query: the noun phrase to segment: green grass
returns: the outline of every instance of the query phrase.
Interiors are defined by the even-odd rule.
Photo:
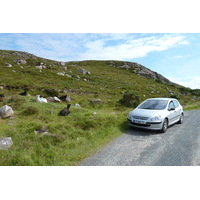
[[[24,100],[19,109],[15,103],[14,118],[1,120],[0,137],[12,137],[13,145],[8,151],[0,151],[0,165],[24,166],[47,166],[51,165],[55,166],[66,165],[76,165],[83,159],[90,155],[105,144],[121,134],[125,128],[124,121],[126,118],[127,111],[118,113],[112,109],[102,109],[97,108],[89,109],[77,108],[72,105],[70,115],[63,117],[58,115],[58,112],[67,105],[63,104],[53,103],[44,104],[33,101],[33,97],[23,97],[19,96],[14,100],[18,103],[17,99],[24,99]],[[49,135],[36,134],[35,131],[39,130],[44,126],[48,128]]]
[[[52,166],[79,165],[82,160],[97,151],[103,146],[126,131],[127,125],[126,121],[128,113],[134,108],[126,107],[121,100],[127,91],[135,91],[138,95],[140,101],[153,97],[170,97],[169,90],[173,92],[183,105],[185,110],[200,108],[199,97],[192,94],[191,90],[175,84],[166,84],[139,76],[127,70],[118,68],[108,65],[108,61],[93,61],[71,62],[66,64],[68,69],[66,71],[54,61],[37,58],[32,58],[26,59],[27,63],[21,66],[12,61],[17,58],[9,51],[0,51],[0,86],[4,87],[0,90],[0,94],[4,93],[5,97],[2,103],[0,101],[0,108],[4,105],[10,105],[14,111],[14,116],[9,119],[0,119],[0,138],[5,137],[12,137],[13,145],[6,151],[0,150],[0,165],[5,166]],[[68,94],[71,98],[71,112],[68,116],[62,117],[58,115],[60,110],[66,107],[67,103],[52,103],[42,104],[35,101],[35,95],[40,94],[49,97],[45,89],[56,91],[59,95]],[[48,68],[41,71],[34,67],[41,62],[45,63]],[[32,96],[23,97],[18,95],[25,88],[29,88],[28,94]],[[79,73],[79,68],[84,68],[92,73],[89,75],[84,75]],[[38,130],[45,127],[49,134],[36,134]],[[100,104],[91,104],[90,101],[95,98],[101,99]],[[60,76],[56,74],[63,71],[73,77]],[[123,61],[112,61],[118,66],[122,65]],[[14,66],[10,68],[5,66],[6,61]],[[75,107],[75,103],[80,104],[81,108]]]

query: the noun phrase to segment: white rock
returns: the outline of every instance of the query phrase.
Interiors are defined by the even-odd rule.
[[[9,106],[6,105],[0,108],[0,114],[1,118],[4,118],[2,119],[6,118],[11,117],[14,113],[13,109]]]
[[[12,147],[13,141],[12,143],[12,138],[10,137],[6,137],[4,138],[0,138],[0,149],[3,150],[7,150],[11,145]]]
[[[62,72],[58,72],[57,75],[61,75],[64,76],[66,74]]]

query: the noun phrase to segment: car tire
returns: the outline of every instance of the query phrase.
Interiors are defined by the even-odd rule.
[[[168,120],[169,119],[165,118],[162,126],[161,132],[164,133],[167,131],[168,125]]]
[[[178,124],[182,124],[184,119],[182,118],[184,118],[184,114],[182,113],[178,122]]]

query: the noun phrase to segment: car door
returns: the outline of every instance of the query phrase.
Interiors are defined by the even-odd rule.
[[[177,115],[174,103],[175,102],[171,101],[170,102],[168,106],[168,110],[169,114],[168,117],[169,121],[169,125],[173,124],[173,122],[174,124],[177,118]]]
[[[181,108],[180,110],[179,102],[178,104],[177,100],[173,100],[174,106],[175,104],[176,117],[176,121],[178,121],[179,120],[182,113]]]

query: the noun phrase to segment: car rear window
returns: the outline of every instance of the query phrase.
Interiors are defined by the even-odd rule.
[[[166,108],[167,104],[168,101],[166,100],[148,100],[146,101],[139,106],[138,108],[143,109],[159,110],[164,110]]]

